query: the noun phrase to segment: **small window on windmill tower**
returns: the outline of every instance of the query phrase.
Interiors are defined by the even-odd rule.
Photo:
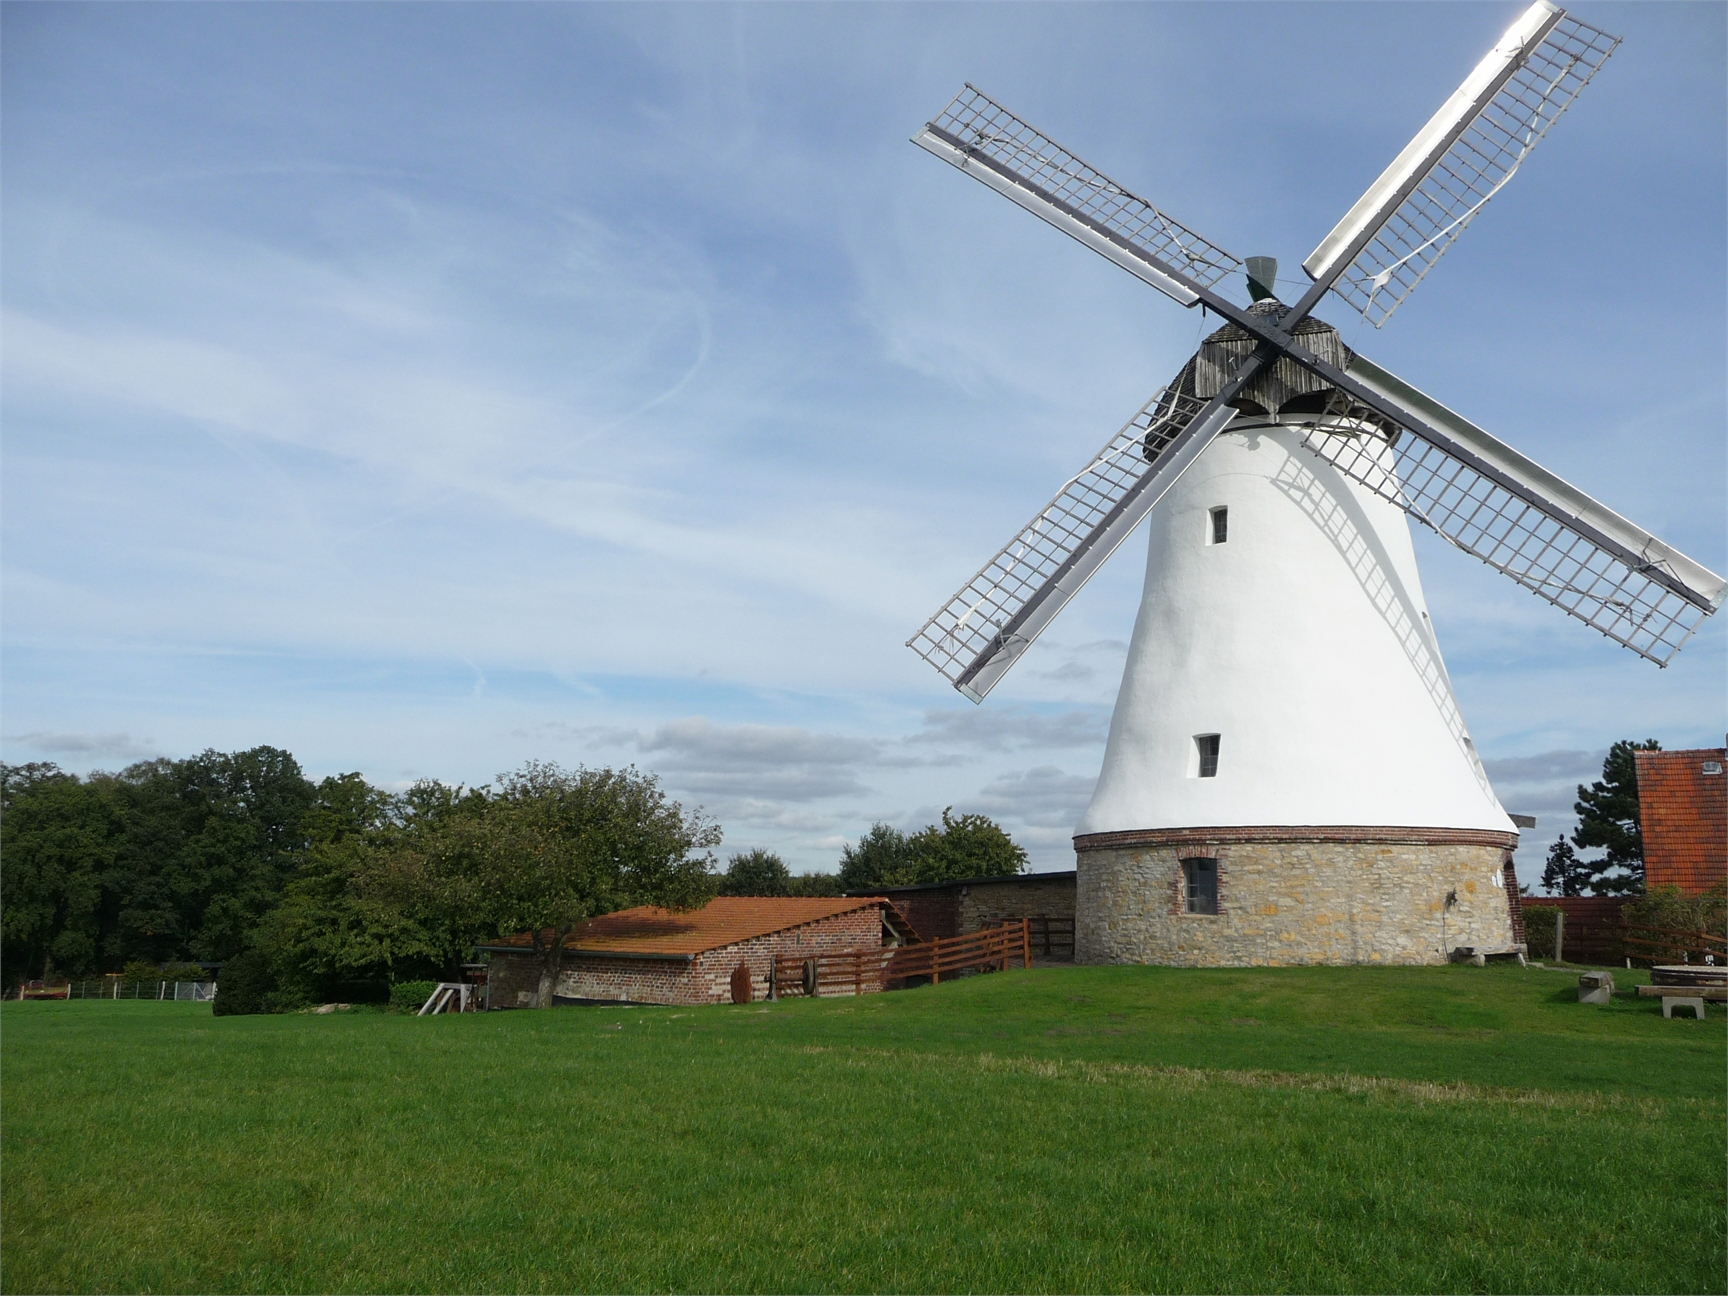
[[[1195,736],[1197,759],[1196,776],[1202,778],[1212,778],[1217,776],[1221,736],[1217,734],[1204,734]]]
[[[1209,544],[1218,545],[1226,543],[1228,536],[1228,509],[1225,505],[1209,510]]]
[[[1216,858],[1201,858],[1181,859],[1185,913],[1215,915],[1218,911],[1218,871]]]

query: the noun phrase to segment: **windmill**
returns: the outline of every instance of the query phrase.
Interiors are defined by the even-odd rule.
[[[1312,312],[1329,291],[1378,329],[1520,165],[1620,42],[1546,1],[1533,3],[1302,264],[1311,283],[1290,307],[1275,297],[1276,262],[1233,256],[1110,179],[969,85],[912,140],[1187,307],[1202,306],[1225,321],[1182,368],[908,643],[967,697],[979,703],[1121,542],[1150,516],[1147,576],[1097,788],[1076,832],[1079,959],[1180,963],[1431,961],[1458,947],[1509,949],[1516,941],[1515,826],[1495,798],[1460,715],[1424,603],[1407,517],[1660,667],[1723,601],[1725,581],[1351,348]],[[1221,280],[1245,270],[1251,305],[1218,292]]]

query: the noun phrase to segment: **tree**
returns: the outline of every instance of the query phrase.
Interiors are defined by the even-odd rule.
[[[0,912],[0,948],[6,984],[61,970],[79,976],[97,968],[102,936],[105,879],[112,866],[121,829],[112,803],[101,789],[46,762],[0,766],[0,890],[5,902]]]
[[[422,891],[447,912],[470,914],[497,935],[528,934],[540,971],[536,1007],[551,1007],[565,943],[582,921],[636,905],[657,905],[676,910],[699,907],[714,893],[710,848],[720,843],[721,831],[700,810],[689,812],[665,797],[654,775],[610,768],[565,770],[552,763],[529,762],[521,771],[501,776],[499,786],[474,813],[452,814],[433,831],[408,865],[422,880]]]
[[[926,883],[956,880],[973,877],[1016,875],[1024,871],[1028,856],[997,823],[983,815],[966,814],[954,819],[951,806],[943,810],[941,825],[929,825],[908,840],[918,881]]]
[[[837,897],[842,894],[843,886],[840,877],[834,873],[819,872],[796,875],[790,879],[788,895],[814,898],[821,897]]]
[[[1614,743],[1605,758],[1602,778],[1587,787],[1579,785],[1575,808],[1580,821],[1571,843],[1580,849],[1602,848],[1604,853],[1600,859],[1587,861],[1589,889],[1596,895],[1638,894],[1644,890],[1644,873],[1635,762],[1635,752],[1662,750],[1657,740],[1649,739],[1641,743],[1625,740]]]
[[[1572,847],[1561,834],[1549,849],[1541,882],[1545,887],[1564,896],[1576,896],[1582,894],[1583,887],[1592,875],[1593,870],[1591,864],[1578,860]]]
[[[914,880],[915,864],[907,834],[878,821],[860,838],[856,847],[843,846],[839,877],[843,890],[862,891],[874,888],[911,884]]]
[[[448,965],[459,962],[467,929],[452,933],[433,915],[400,900],[390,886],[377,884],[393,855],[404,847],[404,799],[368,785],[357,772],[323,779],[303,821],[308,848],[295,876],[285,886],[280,904],[262,919],[255,935],[258,947],[269,952],[280,985],[315,1002],[340,982],[382,980],[455,970]]]
[[[733,855],[719,885],[718,894],[726,896],[781,897],[795,894],[791,872],[777,854],[759,848]]]

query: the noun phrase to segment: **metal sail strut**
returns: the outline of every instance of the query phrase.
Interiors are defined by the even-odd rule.
[[[1621,41],[1576,19],[1546,0],[1538,0],[1520,16],[1454,93],[1303,263],[1315,286],[1327,285],[1377,327],[1381,327],[1480,210],[1496,195]]]
[[[1390,470],[1363,439],[1327,431],[1325,418],[1311,422],[1303,434],[1306,447],[1449,541],[1601,633],[1661,666],[1666,665],[1703,620],[1721,607],[1727,585],[1723,578],[1635,525],[1387,371],[1358,354],[1344,373],[1330,372],[1340,390],[1398,424],[1408,435],[1397,437],[1392,450],[1395,470]]]
[[[906,642],[972,701],[980,701],[1237,413],[1228,402],[1274,353],[1265,347],[1246,357],[1217,396],[1206,402],[1180,391],[1175,383],[1159,391],[1031,521]]]
[[[913,141],[1186,306],[1205,305],[1243,329],[1255,346],[1208,403],[1180,381],[1163,390],[908,642],[969,698],[978,702],[1235,415],[1231,402],[1260,368],[1292,361],[1335,391],[1334,414],[1283,419],[1304,434],[1304,446],[1458,546],[1617,642],[1663,666],[1724,598],[1724,580],[1348,348],[1341,364],[1322,359],[1297,340],[1298,329],[1327,291],[1335,291],[1378,327],[1404,299],[1474,216],[1507,181],[1620,42],[1543,0],[1536,0],[1303,264],[1313,282],[1293,308],[1247,309],[1217,293],[1215,285],[1243,263],[1104,175],[968,85]],[[1364,419],[1390,435],[1391,465],[1378,450],[1379,436],[1360,437]]]

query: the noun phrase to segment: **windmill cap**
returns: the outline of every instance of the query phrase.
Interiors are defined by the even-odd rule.
[[[1269,298],[1276,299],[1275,286],[1277,270],[1277,259],[1266,256],[1252,256],[1245,259],[1245,264],[1249,289],[1252,299],[1257,302]]]

